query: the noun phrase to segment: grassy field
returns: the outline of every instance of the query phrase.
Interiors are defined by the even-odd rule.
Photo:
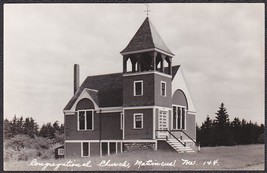
[[[51,171],[55,170],[62,171],[94,171],[98,170],[109,171],[115,170],[130,171],[137,170],[141,171],[150,170],[170,170],[174,171],[185,170],[264,170],[264,145],[248,145],[244,146],[222,147],[203,147],[199,153],[187,154],[180,154],[171,152],[155,151],[130,152],[117,155],[113,155],[104,157],[76,158],[69,158],[54,160],[41,160],[37,159],[36,161],[28,160],[30,161],[12,161],[4,162],[4,170],[36,171],[40,171],[45,168],[45,171]],[[151,164],[155,164],[152,167]],[[58,169],[54,169],[57,167],[58,165]],[[108,164],[108,160],[110,160]]]

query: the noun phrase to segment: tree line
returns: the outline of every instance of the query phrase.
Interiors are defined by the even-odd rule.
[[[24,119],[23,117],[17,118],[15,114],[12,120],[4,119],[4,137],[5,139],[9,139],[14,137],[17,135],[26,135],[30,137],[31,138],[39,137],[48,138],[54,140],[57,142],[63,143],[64,139],[64,125],[58,123],[60,122],[56,121],[52,124],[49,122],[45,124],[42,125],[40,129],[39,130],[39,126],[37,123],[32,117],[28,117]]]
[[[223,103],[222,102],[216,114],[214,121],[208,115],[204,122],[201,126],[197,126],[197,141],[200,142],[201,146],[223,146],[240,145],[251,144],[264,143],[264,126],[262,123],[260,126],[256,123],[248,122],[244,119],[241,120],[235,116],[234,121],[230,122],[228,113]]]

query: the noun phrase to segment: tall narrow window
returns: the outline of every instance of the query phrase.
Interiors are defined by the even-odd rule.
[[[185,108],[182,108],[182,129],[185,129]]]
[[[134,81],[134,96],[142,96],[143,94],[143,81]]]
[[[86,111],[86,115],[87,125],[87,130],[92,130],[93,128],[93,114],[92,116],[93,112],[91,111]]]
[[[79,114],[79,130],[85,130],[85,112],[84,111],[80,111]]]
[[[115,154],[116,152],[116,142],[110,142],[109,144],[110,154]]]
[[[87,142],[83,142],[82,145],[82,157],[88,157],[89,155],[89,143]]]
[[[106,142],[102,142],[101,145],[102,149],[101,147],[102,153],[103,157],[104,155],[108,155],[108,143]]]
[[[79,114],[78,118],[79,118],[78,122],[79,122],[78,126],[78,130],[93,130],[94,126],[93,121],[94,120],[93,115],[93,111],[91,110],[87,110],[85,111],[78,111],[78,116]]]
[[[177,121],[177,128],[180,129],[181,129],[181,111],[179,106],[177,109],[178,114]]]
[[[177,129],[176,125],[177,123],[176,124],[177,119],[176,121],[177,115],[176,107],[174,105],[173,107],[173,129]]]
[[[185,129],[186,127],[186,110],[184,106],[173,106],[173,129]]]
[[[143,127],[143,114],[134,114],[134,129],[142,129]]]
[[[166,96],[166,82],[161,81],[161,96]]]

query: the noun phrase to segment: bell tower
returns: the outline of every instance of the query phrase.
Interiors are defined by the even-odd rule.
[[[148,17],[146,18],[126,47],[121,53],[123,56],[123,108],[124,122],[123,139],[156,139],[156,129],[169,129],[169,119],[172,107],[172,92],[171,88],[172,78],[172,58],[174,55],[167,47]]]
[[[172,75],[172,58],[174,55],[167,47],[158,33],[150,21],[148,17],[147,17],[136,33],[127,46],[121,53],[123,56],[123,74],[130,73],[136,73],[148,71],[156,71],[167,74]]]

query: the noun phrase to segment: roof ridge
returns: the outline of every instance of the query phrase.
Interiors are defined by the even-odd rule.
[[[152,37],[151,36],[152,42],[153,47],[155,47],[155,45],[154,40],[152,34],[153,36],[151,26],[152,24],[149,18],[149,17],[146,18],[148,21],[150,34]]]

